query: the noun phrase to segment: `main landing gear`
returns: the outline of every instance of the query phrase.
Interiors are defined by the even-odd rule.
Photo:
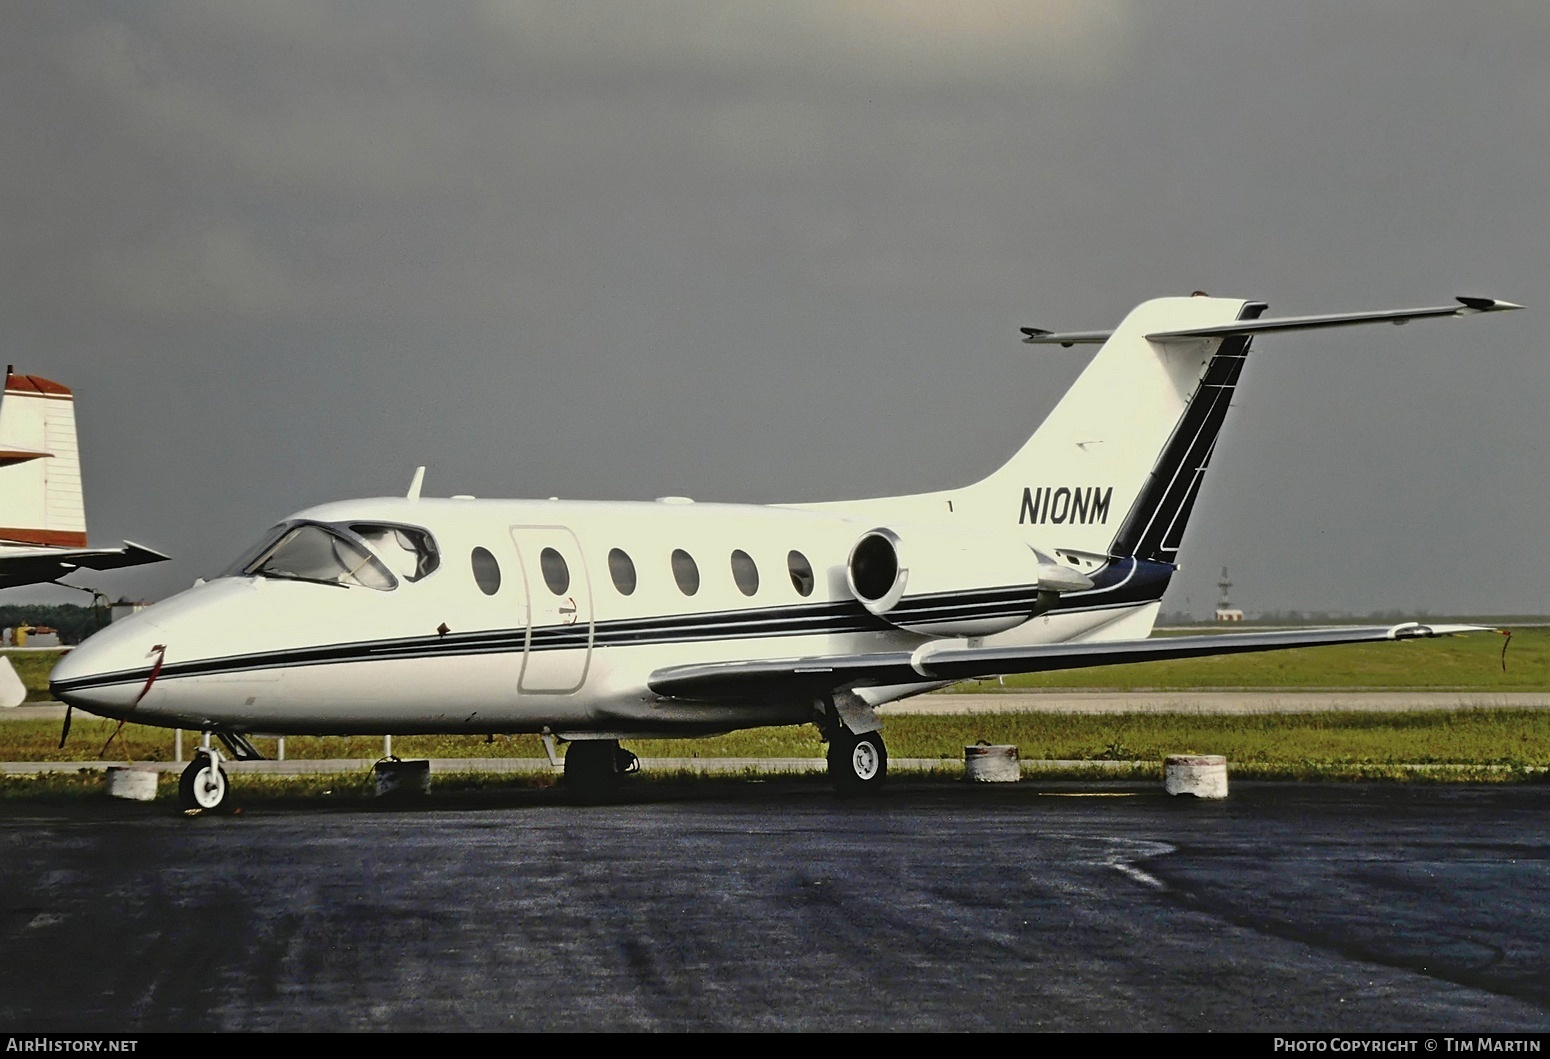
[[[571,740],[565,752],[563,781],[575,800],[584,804],[595,804],[609,801],[617,796],[623,776],[640,770],[639,758],[633,753],[621,747],[616,739]]]
[[[833,696],[815,701],[815,720],[824,739],[828,742],[827,771],[836,790],[842,797],[877,791],[886,779],[888,762],[887,753],[876,716],[871,707],[852,693],[840,692]]]
[[[886,779],[888,761],[886,748],[880,732],[875,731],[857,735],[838,725],[829,735],[827,758],[828,774],[838,793],[847,796],[876,791]]]

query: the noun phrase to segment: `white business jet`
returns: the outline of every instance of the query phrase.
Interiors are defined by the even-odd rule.
[[[1472,315],[1519,307],[1480,297],[1437,308],[1269,319],[1262,303],[1196,296],[1147,301],[1112,332],[1025,332],[1028,343],[1103,343],[1088,366],[1023,448],[991,476],[961,489],[855,502],[768,506],[697,503],[681,496],[636,503],[422,498],[418,472],[407,496],[334,502],[292,515],[222,574],[95,634],[55,668],[50,687],[63,702],[108,717],[203,730],[204,738],[180,785],[187,806],[214,811],[230,803],[216,736],[237,757],[256,755],[249,734],[536,733],[566,741],[565,783],[586,799],[605,798],[638,763],[620,739],[697,736],[759,726],[816,724],[827,743],[830,777],[847,793],[875,788],[888,772],[876,706],[972,677],[1207,655],[1432,636],[1475,627],[1408,625],[1149,638],[1185,529],[1253,336],[1269,332]]]

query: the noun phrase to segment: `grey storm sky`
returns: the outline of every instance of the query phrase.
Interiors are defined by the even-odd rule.
[[[1261,338],[1216,454],[1165,607],[1208,612],[1224,565],[1246,610],[1550,612],[1550,569],[1533,560],[1549,517],[1550,371],[1542,338],[1550,296],[1550,8],[1541,0],[887,2],[87,2],[20,0],[0,7],[0,325],[7,361],[76,390],[92,543],[133,539],[173,554],[172,564],[73,580],[128,597],[158,598],[219,570],[281,517],[325,499],[402,493],[424,463],[427,494],[781,502],[896,494],[967,483],[994,468],[1027,437],[1092,352],[1021,345],[1017,327],[1107,328],[1142,299],[1197,290],[1267,300],[1274,315],[1435,304],[1472,292],[1525,303],[1519,314]]]

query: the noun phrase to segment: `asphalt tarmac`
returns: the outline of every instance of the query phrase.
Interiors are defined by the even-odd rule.
[[[971,784],[903,778],[874,799],[839,800],[820,776],[632,782],[617,805],[576,808],[557,789],[522,789],[400,803],[255,804],[236,817],[185,817],[167,804],[91,798],[58,806],[0,803],[0,1031],[604,1031],[1209,1031],[1445,1034],[1542,1033],[1550,1022],[1550,783],[1497,786],[1233,783],[1226,800],[1169,797],[1153,784]]]

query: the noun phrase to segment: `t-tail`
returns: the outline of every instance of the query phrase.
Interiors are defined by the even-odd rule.
[[[1250,339],[1245,335],[1175,338],[1161,336],[1256,318],[1266,306],[1237,299],[1187,297],[1156,299],[1140,305],[1112,332],[1051,333],[1028,329],[1028,342],[1102,343],[1101,348],[1026,443],[994,473],[966,488],[840,505],[861,518],[951,525],[955,533],[1019,541],[1069,570],[1087,575],[1116,559],[1140,558],[1172,565],[1188,517],[1240,375]]]
[[[1056,550],[1064,561],[1085,567],[1113,559],[1137,559],[1172,564],[1242,371],[1251,336],[1166,337],[1257,318],[1266,310],[1264,303],[1202,297],[1156,299],[1138,307],[1110,334],[1053,335],[1029,329],[1027,341],[1103,341],[1102,347],[1022,449],[993,474],[965,490],[963,504],[984,520],[1011,527],[1031,546]]]
[[[965,488],[831,506],[890,528],[905,523],[948,527],[967,553],[1007,555],[1007,542],[1032,550],[1038,561],[1038,583],[1060,597],[1061,608],[1127,608],[1159,602],[1176,565],[1183,537],[1256,334],[1465,315],[1519,308],[1512,303],[1483,298],[1457,298],[1456,305],[1269,319],[1264,302],[1196,296],[1154,299],[1138,306],[1112,331],[1055,332],[1024,327],[1026,343],[1102,346],[1023,447],[991,475]],[[1155,605],[1138,625],[1126,625],[1125,636],[1146,636]]]

